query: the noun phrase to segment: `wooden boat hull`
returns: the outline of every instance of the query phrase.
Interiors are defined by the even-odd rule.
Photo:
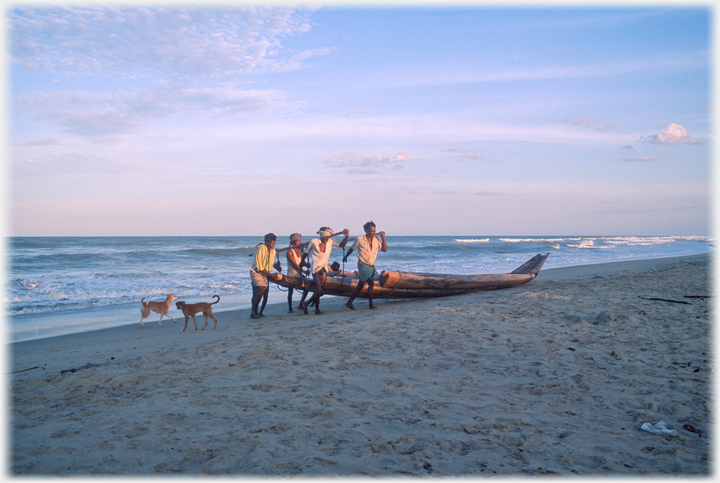
[[[386,270],[380,274],[380,279],[374,284],[373,297],[379,299],[393,299],[439,297],[459,294],[476,291],[496,290],[524,284],[534,279],[550,253],[543,255],[537,255],[520,267],[509,274],[465,275],[457,275],[402,272]],[[324,288],[324,294],[343,296],[349,296],[358,284],[358,279],[327,277]],[[283,274],[278,280],[270,280],[281,286],[293,289],[315,291],[312,279],[301,277],[288,276]],[[367,297],[367,285],[360,292],[359,297]]]

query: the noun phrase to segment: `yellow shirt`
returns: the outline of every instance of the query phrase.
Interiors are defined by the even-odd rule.
[[[254,270],[261,271],[265,271],[269,272],[273,270],[273,264],[275,257],[275,249],[270,250],[264,243],[258,250],[255,257],[254,263],[252,267]]]

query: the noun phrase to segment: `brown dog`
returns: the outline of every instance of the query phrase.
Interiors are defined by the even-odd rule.
[[[166,300],[161,302],[148,301],[147,303],[143,302],[148,299],[144,296],[141,300],[141,318],[140,322],[142,327],[144,328],[143,320],[148,317],[152,311],[159,313],[160,317],[159,325],[161,325],[162,318],[166,315],[172,319],[176,323],[175,319],[167,313],[173,301],[178,299],[178,297],[172,294],[168,294]]]
[[[192,318],[195,326],[195,330],[197,330],[197,325],[195,317],[196,313],[202,312],[205,320],[205,324],[201,330],[208,326],[208,316],[215,322],[213,329],[217,327],[217,319],[215,319],[212,313],[211,305],[218,303],[220,298],[217,294],[212,297],[217,299],[214,303],[207,303],[203,302],[192,304],[187,304],[183,301],[178,301],[176,304],[177,309],[181,310],[185,317],[185,325],[182,331],[184,331],[187,327],[190,315]]]

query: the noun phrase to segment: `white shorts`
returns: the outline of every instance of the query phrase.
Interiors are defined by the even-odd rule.
[[[268,280],[266,276],[260,273],[250,269],[250,276],[252,283],[252,285],[257,287],[264,288],[268,287]]]

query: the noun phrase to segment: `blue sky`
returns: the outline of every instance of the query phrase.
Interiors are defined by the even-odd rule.
[[[712,12],[710,8],[662,6],[619,8],[459,6],[448,8],[418,6],[384,7],[191,6],[16,6],[8,9],[8,233],[15,236],[92,235],[208,235],[313,234],[323,225],[360,234],[364,222],[374,219],[379,229],[395,235],[710,235],[712,86],[711,82]]]

